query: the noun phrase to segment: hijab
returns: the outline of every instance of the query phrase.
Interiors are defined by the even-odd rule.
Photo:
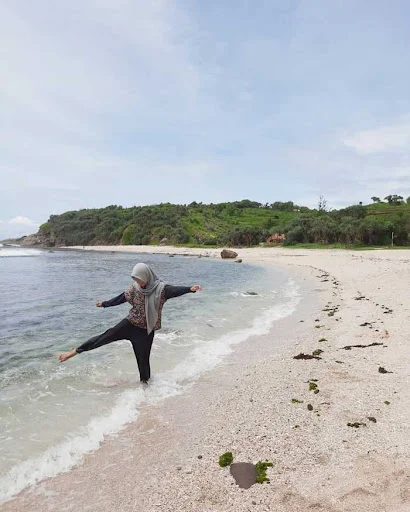
[[[158,320],[160,301],[165,284],[162,280],[160,280],[153,270],[147,265],[143,263],[139,263],[134,266],[131,276],[134,280],[133,284],[137,291],[143,294],[145,298],[145,306],[147,325],[147,331],[149,335],[154,328]],[[143,289],[134,278],[137,278],[147,283]]]

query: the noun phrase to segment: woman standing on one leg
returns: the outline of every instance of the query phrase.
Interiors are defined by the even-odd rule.
[[[58,356],[61,363],[78,354],[97,348],[115,341],[126,339],[131,341],[139,369],[141,382],[146,383],[150,377],[150,353],[155,331],[161,328],[161,316],[163,305],[168,299],[180,296],[190,292],[194,293],[202,289],[198,284],[191,287],[167,285],[157,277],[150,267],[143,263],[138,263],[134,268],[131,275],[134,282],[129,289],[111,300],[97,303],[97,307],[106,307],[115,306],[127,302],[132,306],[128,316],[115,326],[102,334],[91,338],[79,347]]]

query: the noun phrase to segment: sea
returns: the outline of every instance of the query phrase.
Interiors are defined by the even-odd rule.
[[[284,270],[208,258],[107,252],[60,250],[51,251],[0,245],[0,503],[9,499],[25,488],[45,478],[64,472],[81,463],[85,455],[98,449],[106,437],[116,435],[128,424],[137,421],[140,409],[184,392],[204,373],[223,363],[237,344],[245,342],[253,336],[268,333],[276,321],[293,313],[301,299],[300,284]],[[137,262],[146,262],[167,283],[178,285],[201,284],[203,291],[168,300],[164,307],[162,328],[155,336],[151,357],[152,380],[147,388],[141,385],[131,344],[125,340],[79,355],[62,364],[58,362],[58,354],[78,346],[90,337],[103,332],[125,318],[130,307],[126,304],[109,308],[96,308],[96,302],[109,299],[121,293],[131,285],[130,271]]]

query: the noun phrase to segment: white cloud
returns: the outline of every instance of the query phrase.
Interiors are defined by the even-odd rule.
[[[38,223],[33,222],[32,220],[27,217],[23,216],[16,216],[9,221],[9,224],[14,224],[30,226],[38,226]]]
[[[25,216],[17,216],[6,221],[0,221],[0,240],[4,239],[13,238],[19,238],[19,237],[37,232],[40,224]]]
[[[403,124],[399,124],[381,127],[374,129],[361,131],[354,134],[350,137],[344,140],[344,145],[349,148],[353,149],[360,154],[369,154],[386,152],[390,152],[402,149],[407,149],[410,145],[410,123],[405,123]]]

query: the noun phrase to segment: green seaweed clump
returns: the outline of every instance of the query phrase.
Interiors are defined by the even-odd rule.
[[[318,389],[318,385],[314,382],[310,381],[309,384],[309,391],[316,391]]]
[[[257,472],[256,481],[256,482],[261,484],[266,481],[268,484],[270,481],[267,477],[267,476],[266,472],[268,467],[272,467],[274,463],[266,461],[267,462],[265,462],[260,461],[255,464],[256,474]]]
[[[312,354],[314,356],[320,356],[321,353],[322,355],[323,351],[324,350],[318,349],[317,349],[313,351]]]
[[[233,461],[233,457],[232,452],[226,452],[219,457],[219,464],[221,467],[225,467],[230,465]]]
[[[304,402],[295,398],[292,398],[291,401],[292,403],[297,404],[303,403]]]
[[[347,423],[347,426],[354,428],[359,428],[361,426],[366,426],[366,424],[361,422],[355,422],[353,423]]]
[[[386,400],[385,402],[384,400],[384,404],[389,405],[390,405],[390,402]]]

